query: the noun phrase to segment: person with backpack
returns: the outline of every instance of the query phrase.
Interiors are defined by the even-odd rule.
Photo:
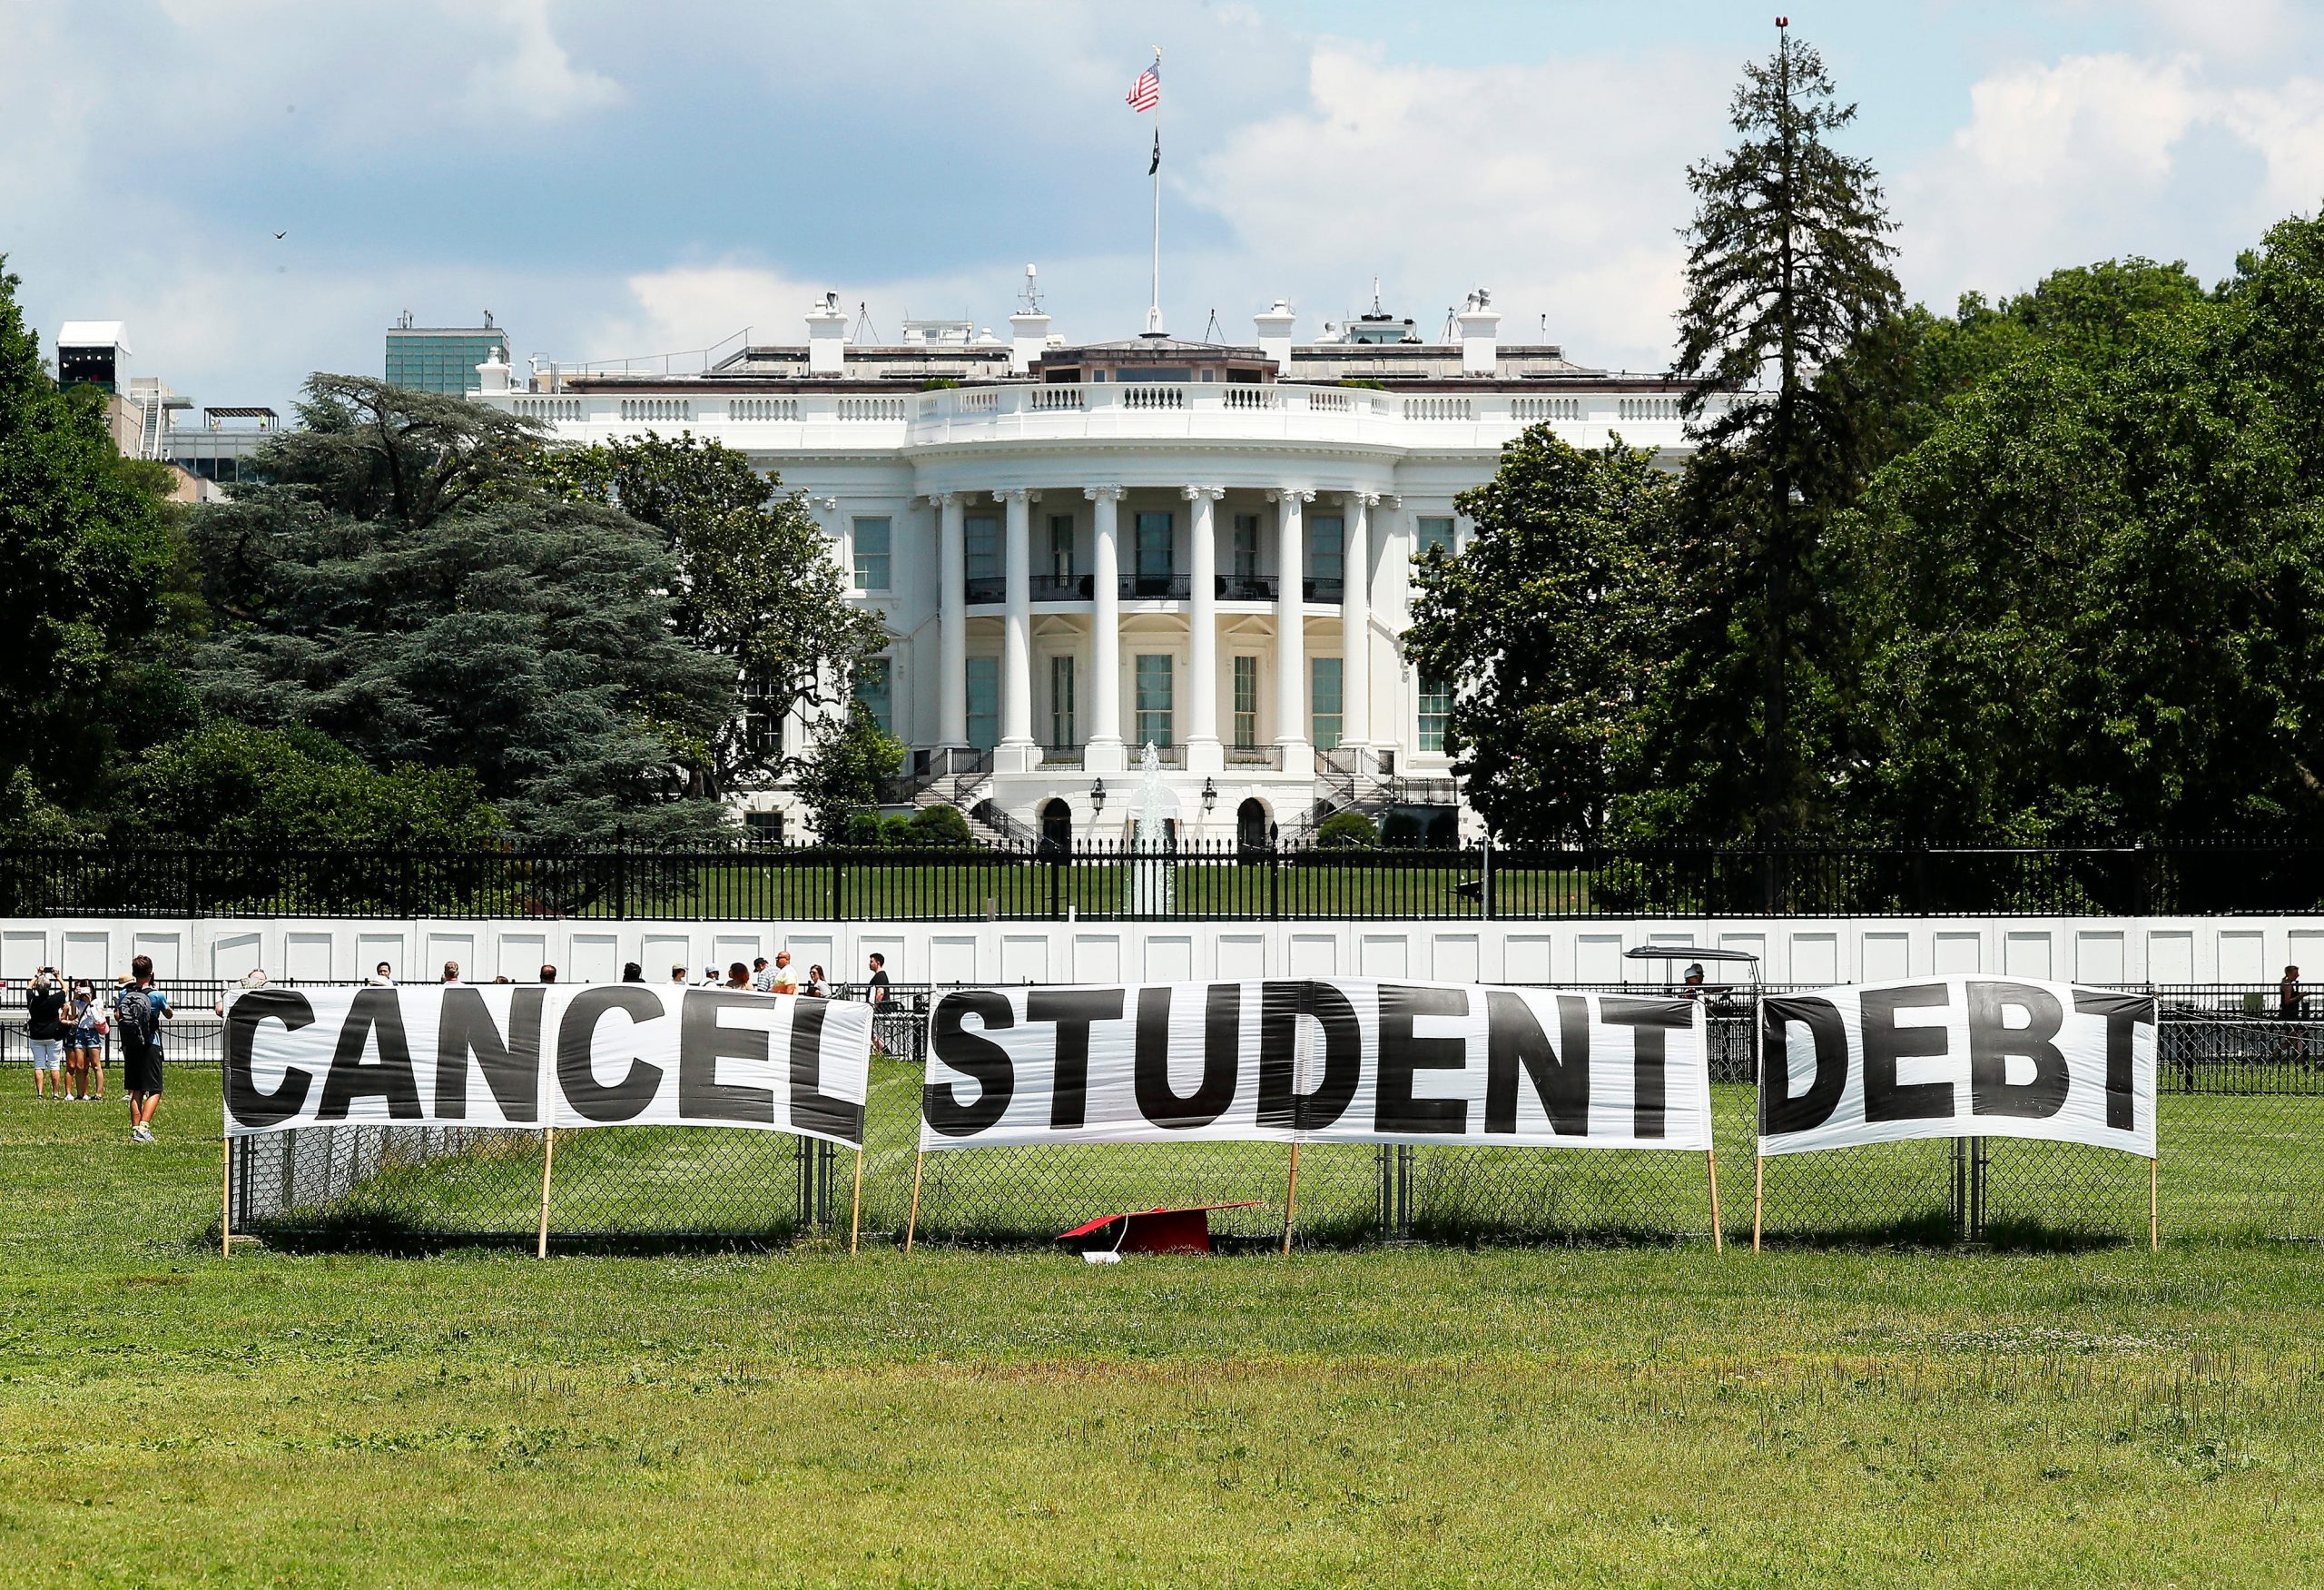
[[[114,994],[113,1023],[121,1043],[124,1091],[130,1105],[133,1141],[142,1143],[156,1141],[151,1124],[162,1091],[162,1058],[160,1036],[161,1022],[172,1012],[167,995],[153,985],[153,969],[150,955],[134,956],[130,975]]]

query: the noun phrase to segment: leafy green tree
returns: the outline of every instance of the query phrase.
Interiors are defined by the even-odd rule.
[[[1333,814],[1316,827],[1316,844],[1323,848],[1364,848],[1377,845],[1380,837],[1378,826],[1369,815],[1360,811],[1345,810]]]
[[[1738,144],[1687,173],[1696,201],[1673,377],[1689,384],[1682,410],[1705,424],[1699,537],[1738,545],[1697,560],[1699,574],[1730,570],[1740,583],[1708,592],[1704,607],[1720,617],[1701,637],[1721,654],[1738,642],[1757,656],[1758,828],[1767,835],[1797,829],[1807,820],[1806,771],[1795,743],[1794,658],[1829,638],[1812,614],[1818,536],[1856,449],[1851,408],[1814,380],[1816,372],[1899,312],[1902,296],[1890,267],[1892,230],[1873,167],[1827,141],[1855,119],[1856,106],[1840,103],[1817,52],[1782,31],[1771,59],[1748,64],[1730,110]],[[1730,690],[1735,659],[1718,654],[1699,658],[1698,676]]]
[[[649,432],[644,438],[552,453],[545,462],[547,474],[571,494],[614,506],[660,532],[678,575],[672,591],[675,630],[696,647],[734,661],[734,708],[698,753],[686,755],[690,795],[719,797],[765,787],[797,769],[802,757],[783,755],[775,734],[752,733],[752,724],[783,724],[796,712],[833,706],[845,699],[858,664],[881,651],[889,641],[878,614],[851,603],[847,580],[828,552],[828,541],[796,495],[782,492],[778,476],[758,474],[743,453],[690,434],[666,439]]]
[[[518,836],[539,842],[677,841],[713,835],[725,825],[716,803],[682,799],[685,759],[701,755],[731,716],[733,664],[690,644],[675,631],[675,569],[658,532],[611,508],[546,488],[539,476],[542,450],[534,424],[458,399],[321,374],[310,380],[300,425],[261,455],[264,480],[196,515],[192,531],[215,623],[187,670],[212,715],[259,725],[312,727],[358,753],[370,767],[466,768]]]
[[[1509,443],[1494,479],[1458,499],[1477,530],[1459,556],[1433,552],[1420,568],[1405,654],[1418,668],[1453,687],[1445,744],[1469,800],[1495,835],[1518,843],[1599,835],[1622,781],[1642,765],[1652,725],[1640,712],[1657,673],[1666,666],[1679,587],[1669,544],[1678,497],[1674,478],[1654,467],[1653,451],[1613,445],[1586,452],[1561,441],[1543,425]]]
[[[1858,803],[1885,829],[2044,836],[2079,829],[2145,835],[2324,815],[2309,742],[2324,706],[2324,520],[2305,484],[2310,464],[2299,419],[2246,358],[2237,313],[2201,304],[2143,313],[2101,349],[2087,338],[2060,336],[2016,360],[1948,405],[1927,439],[1885,468],[1837,534],[1862,577],[1848,593],[1851,628],[1866,638],[1861,671],[1866,720],[1878,738]]]
[[[827,842],[838,836],[853,836],[851,822],[878,804],[883,785],[901,770],[905,754],[902,745],[886,733],[862,703],[852,700],[843,715],[822,718],[812,727],[813,746],[793,783],[795,792],[807,809],[817,835]],[[869,843],[881,844],[886,836],[876,828],[877,818]]]
[[[26,774],[23,808],[34,827],[54,826],[50,816],[31,817],[59,797],[70,803],[84,798],[114,755],[133,755],[147,735],[143,722],[113,711],[117,681],[135,666],[129,654],[155,624],[172,564],[170,539],[153,485],[121,460],[106,424],[100,393],[89,387],[59,390],[41,362],[36,334],[26,325],[15,295],[19,281],[0,259],[0,565],[7,570],[0,588],[0,782]],[[129,724],[132,745],[117,744],[115,716]]]
[[[453,851],[493,843],[504,827],[498,814],[482,797],[476,775],[467,768],[424,769],[409,764],[375,771],[352,752],[308,729],[277,731],[229,723],[212,725],[144,755],[125,777],[114,833],[133,841],[200,844],[259,850],[310,845]]]
[[[955,806],[939,804],[922,807],[911,817],[911,842],[923,848],[964,848],[973,844],[973,835],[964,815]]]

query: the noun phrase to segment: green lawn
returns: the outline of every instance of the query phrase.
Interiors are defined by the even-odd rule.
[[[155,1148],[129,1148],[117,1110],[33,1104],[16,1071],[0,1098],[0,1533],[8,1583],[753,1584],[792,1583],[1938,1585],[2296,1585],[2324,1578],[2324,1268],[2309,1244],[2211,1240],[2046,1254],[1891,1248],[1710,1252],[1709,1246],[1365,1249],[1089,1267],[1042,1251],[837,1252],[819,1242],[758,1254],[530,1258],[478,1248],[428,1259],[206,1249],[219,1186],[215,1074],[175,1071]]]

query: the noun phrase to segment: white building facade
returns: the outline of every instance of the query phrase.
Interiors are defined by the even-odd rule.
[[[1503,444],[1536,424],[1581,447],[1619,438],[1676,457],[1690,447],[1669,382],[1579,368],[1553,346],[1501,346],[1497,314],[1480,291],[1456,318],[1457,338],[1423,343],[1407,322],[1375,314],[1298,345],[1286,305],[1260,315],[1249,346],[1153,337],[1068,347],[1036,309],[1012,317],[1007,343],[962,323],[912,324],[899,345],[850,342],[846,318],[829,301],[810,311],[805,346],[747,348],[693,376],[537,373],[527,380],[488,364],[478,401],[535,419],[574,443],[687,430],[736,448],[807,499],[860,600],[877,610],[891,640],[857,692],[911,753],[902,799],[952,802],[1009,837],[1117,838],[1140,802],[1144,746],[1154,746],[1167,820],[1177,838],[1261,844],[1301,835],[1339,808],[1401,818],[1407,835],[1446,838],[1465,819],[1443,751],[1447,684],[1418,674],[1403,655],[1416,557],[1469,536],[1455,498],[1493,475]],[[763,828],[801,820],[779,789],[751,799]]]

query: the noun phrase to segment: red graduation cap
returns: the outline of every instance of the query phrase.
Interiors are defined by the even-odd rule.
[[[1207,1215],[1211,1210],[1257,1207],[1257,1200],[1177,1209],[1158,1208],[1106,1215],[1059,1235],[1057,1241],[1082,1240],[1085,1251],[1209,1254],[1212,1249]],[[1108,1244],[1104,1234],[1118,1224],[1121,1229]]]

